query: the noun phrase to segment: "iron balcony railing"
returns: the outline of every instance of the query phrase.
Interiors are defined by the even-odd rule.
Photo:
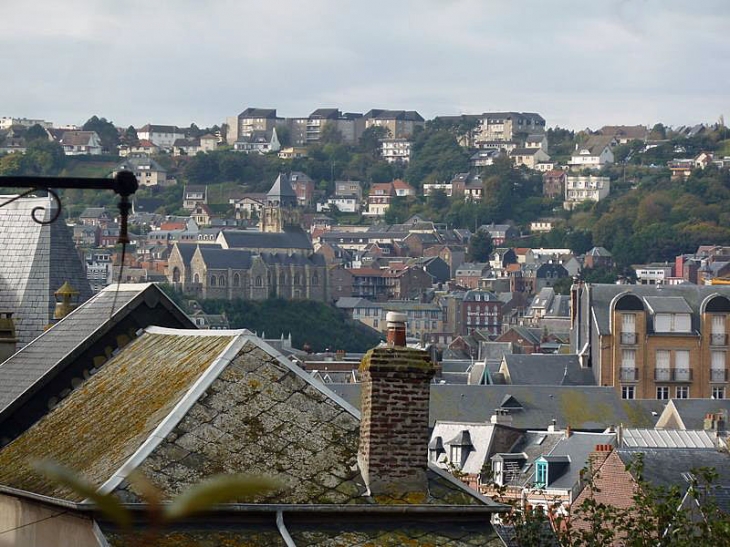
[[[638,368],[626,367],[621,367],[619,370],[620,381],[629,382],[633,382],[638,381],[639,377],[639,373]]]
[[[712,333],[710,337],[710,346],[728,346],[728,335],[723,333]]]
[[[711,369],[710,374],[710,382],[728,382],[728,369]]]
[[[688,382],[692,381],[692,369],[680,368],[675,369],[669,368],[656,368],[654,372],[654,380],[661,382]]]
[[[635,332],[622,332],[620,338],[622,345],[637,345],[637,336]]]

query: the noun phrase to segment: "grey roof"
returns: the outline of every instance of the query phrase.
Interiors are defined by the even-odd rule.
[[[691,470],[705,467],[714,469],[718,474],[718,478],[712,484],[725,486],[730,485],[730,455],[726,452],[720,452],[712,449],[680,448],[667,449],[657,448],[619,448],[617,452],[622,461],[628,465],[634,462],[639,454],[643,454],[643,462],[642,477],[651,484],[655,486],[686,488],[690,486],[689,477]]]
[[[166,171],[158,162],[151,158],[130,157],[118,165],[114,170],[115,171],[128,170],[133,171],[137,169],[145,167],[153,171],[166,172]]]
[[[682,297],[676,296],[648,296],[643,299],[653,313],[692,313],[692,309]]]
[[[594,451],[597,444],[612,444],[617,436],[613,433],[604,434],[594,433],[575,433],[570,436],[559,441],[553,450],[549,453],[549,457],[556,459],[562,456],[567,456],[569,459],[569,463],[564,473],[555,480],[550,480],[549,488],[565,488],[570,489],[574,487],[581,478],[582,471],[587,466],[589,455]]]
[[[268,198],[277,198],[290,197],[296,198],[296,194],[290,184],[289,177],[280,173],[277,177],[268,193],[267,194]]]
[[[707,414],[722,411],[730,415],[730,399],[714,400],[716,399],[672,399],[671,402],[679,416],[683,424],[685,429],[691,430],[704,429],[704,421]]]
[[[503,356],[512,385],[595,385],[595,380],[591,369],[581,367],[577,355],[545,354],[511,354]]]
[[[595,316],[599,334],[610,334],[610,305],[613,298],[622,293],[632,294],[641,298],[661,296],[673,296],[682,297],[694,314],[698,314],[702,303],[706,298],[714,294],[730,297],[730,287],[722,286],[711,286],[687,284],[677,285],[664,285],[660,287],[647,285],[589,284],[593,313]]]
[[[603,257],[612,257],[612,255],[608,250],[603,247],[599,246],[595,247],[594,247],[586,253],[587,255]]]
[[[545,315],[551,317],[561,317],[570,318],[570,295],[555,295],[554,299],[547,310]]]
[[[236,230],[226,230],[222,232],[220,237],[225,241],[224,246],[228,248],[269,249],[294,249],[313,250],[312,244],[308,234],[300,229],[294,229],[279,233],[268,233],[252,231]]]
[[[5,361],[0,366],[0,420],[5,420],[10,412],[23,403],[76,359],[80,353],[93,344],[138,308],[145,310],[155,308],[160,304],[176,318],[177,326],[196,328],[183,312],[154,284],[124,284],[109,286],[101,291]],[[160,317],[145,312],[144,319],[161,321]],[[140,327],[146,327],[150,323],[140,324],[138,319],[134,324],[133,332]]]
[[[592,430],[603,430],[612,425],[624,424],[636,427],[653,427],[654,420],[649,409],[639,400],[629,402],[622,401],[614,388],[598,386],[579,386],[459,385],[435,384],[431,386],[430,421],[431,425],[437,420],[480,422],[488,420],[509,396],[523,408],[511,410],[512,426],[521,429],[538,429],[547,427],[554,418],[560,428],[569,425],[575,429]],[[360,384],[334,384],[329,387],[357,408],[360,404]]]
[[[630,428],[625,428],[621,433],[622,446],[627,448],[636,447],[671,448],[715,448],[717,445],[714,435],[707,431],[699,430],[686,430]]]
[[[200,245],[199,251],[204,262],[208,270],[231,269],[250,269],[252,262],[252,254],[250,250],[236,249],[231,249],[211,248],[206,245]]]
[[[0,306],[0,310],[13,312],[19,344],[26,344],[39,335],[52,319],[55,306],[54,294],[66,281],[79,292],[79,303],[87,300],[92,294],[83,266],[74,246],[71,230],[62,219],[46,225],[37,224],[33,219],[32,212],[38,208],[38,217],[48,220],[56,206],[50,197],[37,198],[23,198],[0,208]]]

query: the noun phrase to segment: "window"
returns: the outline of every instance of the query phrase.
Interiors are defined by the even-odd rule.
[[[296,287],[297,286],[300,284],[300,275],[299,273],[295,273],[293,279],[293,283]]]
[[[256,276],[255,281],[255,286],[258,287],[262,287],[262,276],[258,275],[260,276]]]
[[[689,386],[677,386],[676,389],[676,398],[679,399],[685,399],[689,398]]]
[[[655,381],[669,381],[671,373],[670,364],[670,352],[667,350],[656,350],[656,360]]]
[[[659,386],[657,387],[657,391],[656,398],[659,400],[665,400],[669,399],[669,387],[667,386]]]
[[[455,467],[460,468],[461,466],[462,451],[462,447],[458,445],[452,445],[450,448],[450,461]]]
[[[622,352],[622,361],[621,368],[635,368],[635,364],[636,350],[630,349],[623,349]]]
[[[535,480],[535,487],[543,487],[547,486],[548,472],[548,465],[546,461],[542,461],[538,460],[536,463]]]
[[[312,275],[311,281],[311,285],[314,286],[318,286],[319,280],[318,276],[316,273]]]
[[[194,274],[194,283],[200,283],[200,278],[198,273]]]
[[[677,350],[675,353],[675,380],[680,381],[690,381],[690,352],[687,350]]]
[[[621,390],[622,394],[622,399],[632,400],[635,399],[635,386],[622,386]]]
[[[725,388],[723,385],[722,387],[714,386],[712,389],[712,398],[717,399],[725,399]]]
[[[711,359],[710,382],[723,382],[727,380],[726,367],[726,353],[723,351],[711,351]]]
[[[215,288],[217,280],[216,276],[212,275],[210,279],[210,286]]]
[[[221,287],[225,287],[226,285],[226,279],[222,274],[219,278],[219,284]]]

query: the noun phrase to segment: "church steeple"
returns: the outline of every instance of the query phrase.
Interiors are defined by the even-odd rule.
[[[284,232],[286,227],[298,224],[298,216],[295,211],[297,204],[297,196],[290,183],[288,175],[280,173],[271,188],[267,195],[266,204],[263,208],[261,220],[261,231],[267,233],[276,232]]]

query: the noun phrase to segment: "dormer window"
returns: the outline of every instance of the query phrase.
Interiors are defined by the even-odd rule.
[[[468,430],[462,430],[457,436],[448,443],[450,447],[449,459],[452,465],[459,469],[463,468],[470,451],[475,448],[471,442],[470,435]]]
[[[535,481],[535,487],[542,488],[546,487],[548,483],[548,462],[543,459],[536,460]]]
[[[429,460],[432,462],[438,462],[441,456],[445,455],[445,450],[443,444],[443,440],[441,436],[436,436],[429,444]]]

